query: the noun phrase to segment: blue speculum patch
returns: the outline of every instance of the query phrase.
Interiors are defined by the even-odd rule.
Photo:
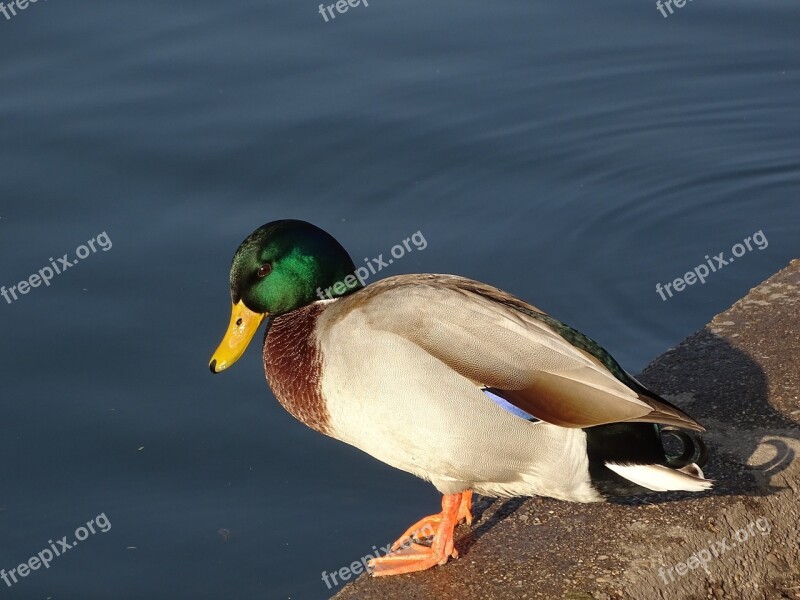
[[[482,389],[483,393],[499,406],[512,414],[530,421],[537,422],[541,420],[510,403],[501,397],[484,388]]]

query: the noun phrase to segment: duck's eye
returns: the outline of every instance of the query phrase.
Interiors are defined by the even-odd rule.
[[[270,274],[270,273],[272,269],[272,265],[270,263],[266,263],[262,265],[261,265],[257,271],[257,275],[259,278],[263,278]]]

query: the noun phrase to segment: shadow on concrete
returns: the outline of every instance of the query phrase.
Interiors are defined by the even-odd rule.
[[[705,425],[708,431],[702,436],[709,448],[709,461],[704,469],[706,476],[715,479],[715,488],[703,494],[713,496],[736,495],[771,495],[785,488],[771,484],[778,474],[786,470],[796,459],[796,451],[778,436],[800,440],[799,424],[790,417],[790,407],[771,405],[768,378],[764,371],[748,353],[734,346],[727,340],[706,329],[691,336],[673,350],[663,355],[641,374],[640,379],[648,386],[680,406]],[[646,495],[647,502],[671,501],[691,494],[669,494]],[[766,460],[759,460],[760,455],[767,455]]]

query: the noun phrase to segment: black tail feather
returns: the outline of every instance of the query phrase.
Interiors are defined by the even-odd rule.
[[[626,422],[605,425],[584,429],[587,437],[587,452],[589,460],[589,471],[593,486],[604,496],[625,496],[648,492],[646,490],[617,474],[606,466],[607,462],[619,464],[659,464],[675,469],[681,469],[694,463],[700,468],[707,462],[708,453],[705,445],[697,434],[673,426]],[[677,439],[681,445],[680,451],[671,455],[665,447],[666,437]]]
[[[700,437],[690,432],[671,426],[661,426],[660,429],[661,434],[671,436],[679,440],[683,447],[681,454],[677,455],[666,455],[668,465],[674,468],[681,468],[693,463],[702,468],[707,463],[708,457],[708,453],[706,445]]]

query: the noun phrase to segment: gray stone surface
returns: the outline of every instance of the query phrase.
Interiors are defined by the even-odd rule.
[[[502,500],[477,499],[477,518],[472,527],[460,526],[455,535],[461,558],[423,573],[386,578],[361,577],[334,596],[337,600],[370,599],[595,599],[634,598],[638,600],[723,598],[800,600],[800,480],[797,456],[800,446],[800,259],[757,287],[703,329],[657,359],[640,376],[644,382],[690,412],[710,430],[704,435],[712,455],[705,474],[718,482],[712,491],[699,495],[679,493],[646,496],[619,503],[579,505],[542,498]],[[691,559],[692,554],[704,558],[709,555],[704,569]],[[683,576],[676,570],[690,561]]]

